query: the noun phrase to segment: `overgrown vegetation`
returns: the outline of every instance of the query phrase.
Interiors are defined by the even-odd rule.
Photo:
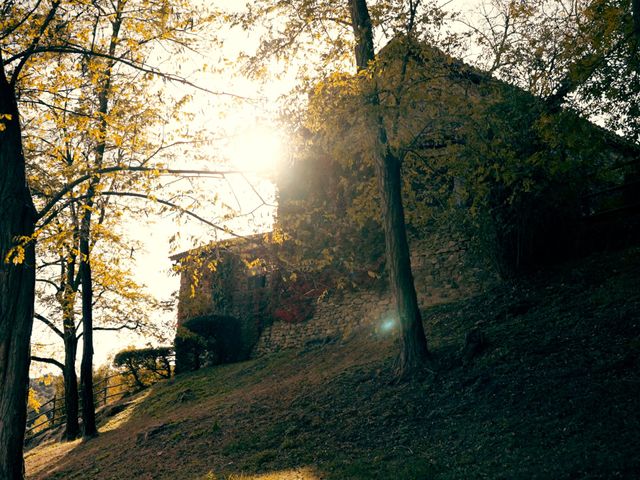
[[[623,184],[637,166],[613,170],[636,157],[640,150],[580,117],[575,111],[552,110],[544,99],[497,80],[427,44],[399,37],[384,47],[373,70],[379,78],[385,122],[389,125],[401,118],[400,126],[389,133],[392,146],[403,159],[403,194],[409,234],[414,238],[431,238],[437,250],[437,236],[462,239],[506,278],[573,255],[580,240],[580,223],[588,210],[584,198],[588,193]],[[344,282],[367,283],[369,275],[378,276],[384,268],[384,241],[381,227],[376,179],[366,140],[361,140],[362,80],[358,75],[336,74],[316,85],[304,121],[304,134],[294,167],[280,174],[280,223],[290,242],[292,263],[330,270]]]
[[[189,319],[178,327],[174,342],[176,358],[176,373],[181,373],[196,370],[204,366],[232,362],[244,359],[248,357],[250,345],[244,343],[241,326],[236,318],[220,315],[208,315]]]
[[[99,269],[111,262],[94,247],[117,243],[116,227],[123,211],[112,197],[146,198],[186,213],[178,204],[157,198],[157,174],[170,172],[154,158],[168,148],[196,140],[165,137],[155,127],[172,124],[186,99],[171,106],[151,80],[152,76],[192,83],[149,64],[160,42],[183,65],[183,52],[191,52],[204,24],[214,21],[224,37],[212,39],[210,45],[223,45],[230,28],[240,27],[258,34],[256,51],[238,54],[246,74],[262,77],[277,63],[281,74],[298,65],[301,91],[314,85],[309,116],[296,126],[307,130],[348,175],[336,178],[347,199],[321,194],[311,210],[320,213],[327,238],[316,236],[314,221],[305,217],[308,238],[293,239],[294,245],[314,253],[300,256],[315,268],[335,269],[340,283],[388,275],[402,332],[398,374],[419,372],[429,356],[412,280],[406,226],[418,231],[446,224],[455,232],[476,240],[505,276],[536,268],[551,256],[560,257],[574,249],[579,215],[596,207],[579,205],[587,169],[605,163],[613,143],[625,160],[638,158],[640,4],[637,0],[499,1],[485,2],[484,25],[472,26],[495,74],[530,93],[508,87],[483,89],[483,75],[428,47],[456,48],[462,39],[443,28],[452,17],[431,1],[278,2],[254,0],[246,10],[217,10],[210,16],[187,2],[89,2],[2,2],[0,65],[0,312],[0,380],[0,477],[22,479],[21,457],[32,322],[37,317],[65,341],[65,362],[43,359],[65,370],[69,439],[78,433],[75,362],[79,334],[75,317],[81,306],[83,355],[81,369],[84,437],[96,436],[93,383],[93,314],[102,297],[108,307],[112,293],[124,295],[126,270]],[[194,366],[229,361],[225,327],[202,324],[185,342]],[[51,301],[58,324],[34,310],[36,274]],[[570,106],[600,120],[635,144],[598,131],[563,108]],[[386,263],[383,267],[375,244],[381,230],[385,232]],[[627,187],[637,186],[638,170],[618,175]],[[342,74],[354,48],[358,75]],[[378,52],[373,33],[394,39]],[[138,327],[139,322],[119,324],[120,315],[114,315],[117,324],[101,328],[118,329]],[[417,207],[407,223],[403,213],[403,203]],[[262,453],[261,462],[267,464],[277,455],[272,451]],[[138,306],[142,297],[130,291],[128,299]],[[103,295],[93,289],[100,276],[103,280]],[[348,177],[355,164],[363,169],[352,178]],[[372,238],[373,249],[359,248]],[[43,277],[36,267],[54,271]],[[383,205],[381,215],[368,207]],[[218,58],[223,70],[229,69],[225,59]],[[344,40],[346,27],[354,41]],[[210,227],[230,231],[209,221]],[[298,316],[310,315],[307,307]]]

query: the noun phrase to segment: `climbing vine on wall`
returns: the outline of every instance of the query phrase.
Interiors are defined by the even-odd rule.
[[[287,277],[279,276],[274,280],[274,285],[271,303],[272,317],[276,320],[282,321],[288,323],[300,323],[310,319],[314,315],[316,303],[325,290],[317,284],[319,282],[312,282],[294,272]]]
[[[240,262],[237,262],[232,255],[224,255],[223,258],[215,263],[211,284],[211,296],[213,309],[217,312],[225,312],[232,306],[232,291],[234,271],[241,267]]]

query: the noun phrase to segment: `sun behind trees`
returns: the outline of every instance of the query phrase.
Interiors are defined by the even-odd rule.
[[[366,1],[350,2],[336,4],[332,2],[320,2],[316,5],[280,5],[274,8],[267,2],[258,2],[249,13],[223,16],[229,23],[247,28],[261,25],[276,16],[287,25],[277,33],[270,29],[263,37],[255,55],[249,57],[246,63],[246,72],[259,74],[263,66],[275,57],[290,62],[293,69],[302,52],[311,53],[311,59],[320,54],[324,63],[320,65],[307,64],[300,79],[302,85],[307,88],[349,63],[355,63],[363,79],[372,78],[367,88],[362,91],[362,99],[366,107],[360,111],[363,123],[363,136],[369,144],[368,154],[373,157],[378,180],[383,229],[386,241],[387,267],[396,303],[396,312],[401,328],[402,345],[397,368],[399,377],[409,376],[420,370],[428,358],[427,346],[412,278],[401,193],[401,158],[389,147],[386,126],[381,121],[375,69],[370,70],[376,59],[373,40],[373,26]],[[390,2],[377,12],[381,17],[392,18],[393,28],[410,36],[414,34],[420,2],[409,2],[408,9],[400,2]],[[349,32],[354,41],[345,41],[339,35]],[[349,59],[348,51],[355,46],[356,57]],[[325,22],[332,26],[330,30],[325,29]]]
[[[562,157],[563,147],[597,151],[607,142],[623,156],[634,156],[634,148],[613,136],[597,135],[590,146],[583,134],[591,129],[572,112],[562,112],[561,107],[585,108],[586,113],[606,111],[606,119],[612,126],[627,116],[612,114],[617,109],[633,113],[637,99],[637,88],[618,88],[610,75],[614,70],[622,80],[629,71],[633,83],[637,78],[637,63],[633,54],[637,41],[638,11],[627,1],[526,2],[495,1],[484,5],[484,20],[472,26],[471,34],[485,50],[479,59],[500,77],[530,90],[538,99],[516,89],[503,88],[496,94],[498,98],[473,118],[466,134],[461,136],[461,124],[454,117],[448,132],[429,130],[430,125],[411,124],[411,107],[416,79],[408,70],[425,46],[460,52],[466,36],[452,33],[446,28],[456,19],[432,2],[410,1],[374,2],[356,1],[287,4],[256,1],[249,12],[220,15],[223,23],[247,29],[264,28],[258,48],[239,59],[244,72],[268,79],[268,65],[274,58],[298,74],[298,95],[327,87],[350,91],[349,99],[362,104],[345,119],[358,125],[346,134],[352,150],[362,145],[357,157],[344,160],[357,164],[371,157],[378,184],[377,193],[386,240],[387,264],[403,334],[397,373],[401,376],[423,364],[427,351],[411,278],[401,196],[403,161],[415,168],[421,147],[431,142],[431,150],[474,142],[479,154],[447,166],[460,203],[472,202],[472,211],[489,217],[474,219],[468,227],[475,228],[482,222],[490,228],[479,232],[500,251],[495,260],[506,275],[532,261],[521,253],[537,240],[530,237],[544,205],[574,200],[589,160],[584,157]],[[466,102],[464,81],[472,85],[485,76],[463,66],[455,73],[456,60],[445,56],[443,60],[454,68],[443,73],[462,86],[450,92],[449,104]],[[515,119],[519,128],[527,129],[539,144],[517,143],[517,133],[500,119]],[[376,41],[394,51],[395,63],[381,61]],[[567,174],[568,190],[552,188],[560,173]],[[421,67],[434,78],[438,73],[438,64],[425,61]],[[424,164],[427,175],[444,178],[436,165]],[[357,67],[359,81],[353,82],[340,72]],[[417,109],[427,112],[434,107],[426,94]],[[492,147],[501,145],[498,135],[504,132],[507,145],[498,151]],[[635,135],[632,121],[624,126],[630,138]],[[535,206],[545,191],[556,193]],[[493,115],[491,127],[487,128],[483,115]],[[526,217],[534,222],[529,226],[516,223]],[[540,174],[550,174],[552,178],[536,183]],[[555,217],[553,221],[567,228],[570,223]],[[299,128],[304,114],[293,120]],[[384,76],[396,69],[391,82]],[[525,237],[519,244],[513,240],[521,234]],[[335,106],[338,112],[343,107],[338,99]],[[326,117],[317,118],[321,129]],[[562,128],[568,129],[566,145]]]

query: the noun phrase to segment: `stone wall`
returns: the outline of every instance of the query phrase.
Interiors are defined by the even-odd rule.
[[[388,314],[390,307],[390,299],[389,294],[364,291],[347,292],[332,298],[327,298],[320,301],[312,318],[302,323],[289,323],[282,321],[275,321],[270,325],[264,328],[254,349],[253,356],[260,356],[278,351],[283,349],[304,347],[310,344],[336,341],[346,336],[356,327],[365,323],[372,323]]]
[[[253,356],[260,356],[289,348],[300,348],[312,344],[338,340],[347,336],[355,328],[361,325],[370,325],[373,332],[386,322],[393,321],[390,313],[392,309],[392,300],[389,292],[383,289],[382,291],[360,290],[341,293],[320,300],[312,318],[302,323],[288,323],[281,321],[276,321],[264,328],[254,349]],[[497,277],[487,265],[477,265],[470,257],[463,242],[450,240],[436,242],[442,247],[435,249],[427,242],[413,243],[412,248],[412,264],[418,300],[421,308],[452,301],[472,295],[497,281]]]
[[[267,257],[261,249],[262,243],[258,236],[239,241],[229,242],[206,249],[198,250],[175,256],[174,259],[179,265],[181,276],[178,307],[178,327],[187,320],[196,317],[216,315],[223,316],[239,325],[243,355],[248,356],[257,342],[267,320],[270,294],[274,272],[272,266],[262,260]]]

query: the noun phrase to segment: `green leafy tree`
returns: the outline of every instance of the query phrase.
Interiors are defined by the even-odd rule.
[[[171,377],[172,370],[170,362],[170,358],[173,354],[173,349],[170,347],[150,347],[139,349],[131,347],[117,353],[113,362],[114,366],[123,368],[125,372],[133,378],[135,388],[144,389],[160,379],[167,379]]]

